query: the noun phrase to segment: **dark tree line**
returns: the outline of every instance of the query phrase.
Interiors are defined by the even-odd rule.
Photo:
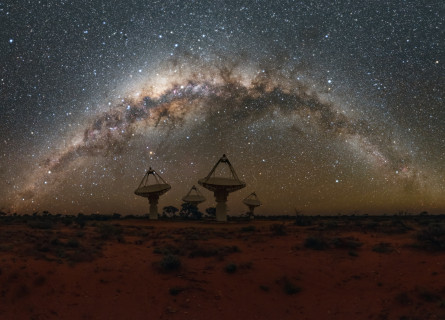
[[[198,220],[203,218],[204,214],[196,206],[189,203],[182,203],[180,209],[170,205],[163,208],[162,215],[163,218],[176,218]],[[205,214],[210,217],[214,217],[216,214],[216,210],[213,206],[205,209]]]

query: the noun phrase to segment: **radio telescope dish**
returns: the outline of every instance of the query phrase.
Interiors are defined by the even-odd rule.
[[[139,196],[144,197],[148,199],[150,205],[150,209],[149,216],[150,220],[158,220],[158,210],[157,206],[158,202],[160,196],[170,190],[171,186],[165,182],[159,174],[158,174],[150,167],[144,176],[139,186],[134,193]]]
[[[245,187],[247,184],[239,179],[233,167],[224,153],[223,155],[218,161],[207,176],[204,178],[199,180],[198,183],[205,188],[213,192],[217,203],[216,210],[216,221],[227,221],[227,208],[226,204],[229,193],[239,190]]]
[[[257,196],[255,192],[253,192],[243,200],[243,203],[248,206],[249,210],[249,215],[252,220],[254,217],[254,209],[259,206],[261,205],[261,203]]]

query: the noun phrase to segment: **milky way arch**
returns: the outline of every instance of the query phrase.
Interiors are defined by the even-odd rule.
[[[13,203],[14,208],[30,207],[29,201],[36,202],[41,198],[62,189],[68,178],[67,168],[83,165],[83,159],[100,159],[132,152],[132,141],[145,136],[162,136],[153,152],[159,155],[169,153],[168,149],[163,150],[164,144],[175,144],[175,133],[182,135],[184,130],[202,136],[212,151],[211,145],[227,146],[238,143],[249,130],[253,140],[264,140],[271,126],[281,128],[280,143],[267,142],[275,153],[285,148],[289,141],[302,140],[309,141],[309,150],[318,149],[318,154],[329,153],[330,144],[335,146],[342,145],[366,167],[388,176],[397,173],[397,183],[401,182],[417,190],[422,187],[423,181],[409,154],[402,148],[393,146],[393,130],[362,117],[338,104],[328,102],[292,75],[283,76],[274,71],[262,68],[250,76],[234,71],[238,66],[233,64],[230,68],[220,67],[212,74],[181,73],[164,81],[164,87],[155,91],[147,85],[141,85],[137,95],[130,94],[104,111],[88,118],[87,123],[77,130],[73,139],[60,150],[48,155],[37,170],[29,175]],[[38,187],[43,183],[51,186],[45,188]],[[201,149],[206,149],[205,145],[201,141]]]

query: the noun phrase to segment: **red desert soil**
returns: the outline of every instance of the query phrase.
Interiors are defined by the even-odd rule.
[[[428,251],[413,245],[420,227],[416,225],[402,232],[348,228],[318,224],[306,227],[297,226],[292,222],[255,221],[226,223],[131,220],[117,220],[105,222],[88,221],[85,226],[74,224],[66,226],[59,222],[48,226],[22,223],[0,224],[0,319],[306,319],[445,319],[445,251]],[[329,246],[314,250],[317,244],[306,243],[307,238],[324,241]]]

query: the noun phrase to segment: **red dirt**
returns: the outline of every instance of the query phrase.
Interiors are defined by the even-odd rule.
[[[342,230],[320,231],[310,227],[298,227],[286,221],[286,235],[274,235],[269,226],[278,222],[257,221],[238,223],[218,224],[191,222],[120,220],[104,224],[119,224],[123,230],[122,236],[101,237],[91,221],[82,229],[78,226],[65,227],[57,226],[49,230],[32,229],[24,224],[0,225],[0,319],[272,319],[445,319],[445,252],[437,253],[409,247],[415,240],[416,229],[400,234]],[[355,249],[328,248],[318,251],[303,247],[307,236],[321,236],[328,239],[352,237],[364,244]],[[168,245],[180,259],[181,266],[178,270],[162,271],[159,264]],[[380,253],[373,251],[373,246],[383,242],[391,244],[392,252]],[[286,281],[301,290],[293,294],[284,291]],[[239,268],[230,274],[225,269],[231,262]],[[80,248],[86,248],[87,254],[79,256],[73,254]],[[77,239],[79,247],[66,244],[73,238]],[[35,246],[40,242],[48,242],[49,249]],[[241,230],[254,225],[255,231]],[[56,237],[60,242],[49,241]]]

